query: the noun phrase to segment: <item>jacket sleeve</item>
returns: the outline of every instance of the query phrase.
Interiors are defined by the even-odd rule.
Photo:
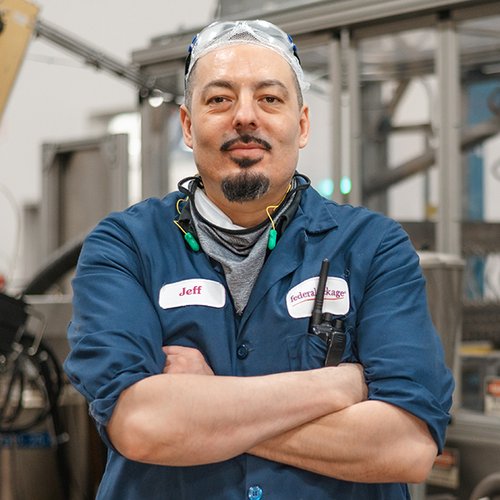
[[[426,422],[441,452],[444,442],[446,428],[450,419],[449,413],[454,385],[452,375],[445,363],[442,345],[433,325],[427,305],[425,282],[419,263],[419,259],[407,235],[397,223],[387,222],[387,226],[371,262],[357,319],[356,338],[359,359],[364,366],[369,389],[369,398],[383,401],[399,406]]]
[[[145,290],[139,249],[117,215],[106,218],[88,237],[82,249],[73,283],[73,315],[68,331],[70,352],[63,366],[71,382],[88,400],[90,413],[95,420],[101,436],[110,445],[105,429],[118,398],[122,391],[139,380],[162,371],[165,359],[162,349],[162,336],[160,323],[151,299]]]

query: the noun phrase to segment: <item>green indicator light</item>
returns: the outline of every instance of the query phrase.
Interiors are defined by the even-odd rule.
[[[332,179],[327,178],[320,181],[318,185],[318,190],[321,195],[327,198],[329,198],[333,195],[334,191],[334,183]]]
[[[350,193],[352,188],[352,183],[350,178],[345,176],[346,177],[342,177],[340,184],[340,192],[344,195],[346,195]]]

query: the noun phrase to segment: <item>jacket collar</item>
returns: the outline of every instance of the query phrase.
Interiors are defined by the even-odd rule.
[[[294,223],[300,224],[308,234],[319,234],[330,230],[339,226],[334,215],[338,205],[334,202],[324,199],[314,188],[310,187],[303,192],[301,202],[295,218]]]

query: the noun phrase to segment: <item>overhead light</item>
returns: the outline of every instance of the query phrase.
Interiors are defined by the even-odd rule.
[[[150,92],[150,94],[148,98],[148,102],[151,107],[156,108],[160,107],[165,101],[164,94],[162,91],[155,89]]]

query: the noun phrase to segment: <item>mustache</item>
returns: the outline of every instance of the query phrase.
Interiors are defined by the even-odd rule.
[[[227,151],[234,145],[238,143],[248,144],[251,143],[255,143],[261,145],[265,150],[270,151],[272,148],[271,144],[265,140],[256,136],[253,136],[249,134],[243,134],[243,135],[230,139],[222,144],[220,148],[221,151]]]

